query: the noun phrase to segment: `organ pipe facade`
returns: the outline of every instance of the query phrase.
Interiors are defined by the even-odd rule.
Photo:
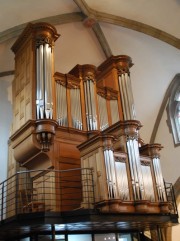
[[[132,65],[132,62],[130,57],[126,56],[122,56],[121,59],[121,63],[120,61],[117,67],[118,69],[119,89],[121,97],[122,104],[124,116],[124,120],[132,120],[136,119],[136,116],[134,102],[132,89],[130,75],[130,70],[129,70]]]
[[[53,117],[53,109],[52,88],[52,65],[53,61],[52,56],[52,48],[51,46],[45,38],[44,42],[43,40],[37,42],[36,45],[36,105],[37,119],[52,119]]]

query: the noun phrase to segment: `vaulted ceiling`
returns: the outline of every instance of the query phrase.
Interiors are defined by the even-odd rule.
[[[47,21],[53,24],[58,24],[76,21],[82,21],[86,18],[92,19],[99,22],[107,22],[138,31],[142,32],[145,34],[152,36],[168,43],[180,49],[180,30],[179,26],[180,20],[180,0],[154,0],[150,1],[146,0],[101,0],[15,0],[0,0],[0,43],[12,37],[17,37],[24,27],[28,22],[39,21]]]

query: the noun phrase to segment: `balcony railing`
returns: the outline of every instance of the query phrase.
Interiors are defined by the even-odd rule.
[[[169,202],[171,213],[175,214],[179,213],[178,212],[176,201],[174,190],[174,188],[172,184],[172,183],[165,182],[165,187],[167,199],[168,203]]]
[[[89,209],[93,209],[97,208],[98,198],[98,194],[93,179],[93,170],[89,168],[79,169],[59,170],[41,170],[23,171],[17,173],[0,184],[0,221],[16,215],[18,214],[36,212],[62,212],[78,210],[82,208]],[[168,212],[172,214],[177,214],[177,209],[173,187],[171,183],[165,183],[165,190],[167,198],[167,202],[164,204],[169,206]],[[162,206],[165,202],[157,202]],[[127,202],[127,203],[131,202],[133,206],[133,200]],[[122,202],[126,204],[126,201]]]
[[[0,184],[0,209],[1,213],[0,218],[1,221],[5,219],[21,213],[25,213],[45,211],[59,212],[70,211],[75,210],[81,208],[81,203],[85,204],[90,210],[91,206],[94,201],[94,190],[92,173],[92,169],[70,169],[68,170],[59,171],[57,170],[47,170],[25,171],[17,173]],[[83,200],[84,195],[86,198]]]

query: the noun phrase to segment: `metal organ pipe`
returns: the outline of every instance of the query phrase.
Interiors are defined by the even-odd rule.
[[[97,124],[96,109],[95,97],[94,88],[94,84],[93,82],[89,82],[90,88],[91,105],[92,111],[92,116],[93,126],[93,130],[96,130],[97,128]]]
[[[132,119],[130,117],[129,106],[128,99],[128,95],[126,85],[127,85],[126,81],[125,76],[123,73],[121,76],[122,86],[122,88],[124,95],[123,94],[124,98],[124,102],[125,108],[124,112],[126,113],[126,119],[129,119],[127,120]]]
[[[98,104],[99,108],[100,124],[100,129],[101,131],[105,129],[109,126],[108,121],[107,109],[106,104],[106,99],[99,95],[98,96]]]
[[[68,125],[67,120],[67,104],[66,91],[66,87],[65,87],[61,84],[60,83],[56,83],[56,100],[57,116],[57,121],[60,126],[66,126]]]
[[[118,104],[117,100],[110,100],[111,115],[112,120],[112,124],[117,123],[115,122],[119,121],[119,117]]]
[[[80,94],[80,90],[77,88],[75,88],[70,90],[71,104],[71,109],[72,123],[73,127],[77,129],[82,130],[82,120],[81,109]]]
[[[142,164],[141,167],[143,175],[144,185],[144,186],[146,193],[146,199],[152,201],[154,201],[155,200],[154,193],[153,181],[152,180],[151,169],[149,165],[146,165]]]
[[[41,80],[40,75],[40,51],[38,47],[36,50],[36,86],[37,84],[36,89],[36,113],[37,119],[40,119],[40,102],[41,98],[40,89],[41,91],[40,84],[40,78]]]
[[[132,90],[131,83],[130,74],[129,70],[132,65],[132,61],[130,57],[125,55],[121,55],[116,59],[117,61],[117,67],[119,79],[119,90],[121,98],[123,112],[124,116],[124,120],[132,120],[136,119],[136,117],[134,107],[134,103]]]
[[[52,90],[52,83],[51,85],[52,79],[52,51],[51,47],[48,43],[44,43],[37,46],[36,51],[36,82],[37,86],[36,91],[36,107],[37,119],[52,119],[53,117],[53,111]]]
[[[161,201],[167,201],[166,194],[165,195],[165,190],[163,178],[161,168],[160,161],[159,157],[154,157],[153,160],[153,165],[155,174],[156,184],[158,195],[158,199]]]
[[[126,120],[135,119],[136,117],[134,106],[134,104],[132,92],[131,82],[130,77],[128,73],[123,73],[119,75],[119,87],[121,95],[122,104],[123,108],[124,118]]]
[[[126,73],[125,75],[127,80],[127,85],[129,100],[129,106],[131,111],[130,112],[132,116],[132,119],[136,119],[136,114],[135,110],[134,101],[132,87],[130,75],[130,73]]]
[[[127,139],[126,144],[127,142],[127,151],[129,159],[130,170],[132,182],[133,191],[135,200],[141,200],[145,199],[145,195],[143,177],[141,165],[139,150],[138,139],[138,131],[140,127],[140,123],[138,121],[132,120],[130,121],[125,121],[125,134]]]
[[[45,113],[46,119],[52,119],[53,104],[52,101],[52,87],[51,80],[52,76],[51,61],[52,63],[51,48],[50,49],[49,44],[45,44],[44,47],[44,69],[45,77],[44,75],[45,83]]]
[[[111,149],[105,149],[104,152],[105,163],[106,173],[107,180],[108,192],[108,198],[111,199],[117,198],[117,194],[116,181],[115,168],[115,164],[113,152]]]
[[[122,199],[123,200],[129,200],[129,190],[127,174],[126,165],[125,161],[122,160],[122,161],[118,159],[116,159],[115,162],[116,171],[117,185],[118,198]]]
[[[119,86],[121,97],[122,104],[124,116],[124,119],[127,120],[126,114],[125,101],[124,93],[123,84],[121,78],[121,76],[119,76]]]
[[[84,81],[84,90],[85,94],[86,112],[86,117],[88,130],[97,130],[97,121],[96,108],[95,99],[94,88],[94,84],[92,80],[91,79],[87,79],[89,80]]]

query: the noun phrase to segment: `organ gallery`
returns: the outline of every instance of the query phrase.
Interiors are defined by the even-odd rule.
[[[10,199],[6,198],[6,209],[3,214],[9,217],[19,214],[55,213],[55,220],[45,224],[52,226],[58,223],[65,224],[58,219],[60,213],[69,213],[76,218],[76,222],[84,225],[84,232],[129,232],[133,231],[138,232],[148,230],[158,230],[163,227],[171,226],[177,218],[177,209],[167,185],[164,181],[162,174],[160,160],[160,152],[163,147],[158,143],[145,144],[142,140],[139,133],[143,125],[136,118],[130,72],[133,63],[131,57],[125,55],[111,56],[98,66],[89,64],[77,65],[67,73],[54,72],[54,45],[59,36],[56,30],[52,25],[45,23],[37,23],[28,25],[12,47],[15,57],[15,77],[13,83],[13,108],[12,131],[9,142],[9,167],[9,179],[12,175],[17,175],[17,179],[7,185],[7,192]],[[72,230],[67,228],[61,230],[54,226],[55,232],[71,230],[78,232],[80,229],[77,224]],[[36,198],[24,203],[24,199],[30,196]],[[104,217],[109,226],[103,228]],[[82,215],[85,215],[87,222],[83,222]],[[67,219],[65,223],[70,225],[71,221]]]

